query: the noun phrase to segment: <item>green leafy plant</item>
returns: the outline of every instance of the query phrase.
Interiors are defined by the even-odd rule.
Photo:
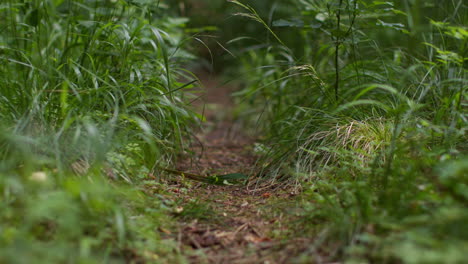
[[[448,160],[457,164],[465,163],[466,141],[466,120],[463,108],[466,95],[466,6],[459,1],[441,3],[432,1],[328,1],[294,1],[288,16],[280,17],[270,16],[271,23],[250,8],[246,11],[282,41],[273,42],[265,41],[266,45],[245,53],[242,58],[246,87],[236,94],[244,109],[246,122],[252,122],[263,135],[261,169],[263,177],[258,181],[281,182],[304,188],[305,193],[293,212],[302,212],[300,220],[291,227],[297,227],[298,235],[308,230],[310,237],[317,237],[300,259],[307,259],[324,250],[330,261],[344,259],[361,263],[436,263],[442,261],[461,264],[461,255],[468,236],[449,232],[451,226],[457,229],[462,228],[458,223],[465,221],[466,213],[460,206],[466,202],[460,195],[460,190],[446,188],[440,180],[445,174],[440,170]],[[423,241],[425,237],[436,237],[448,247],[442,247],[433,240]],[[464,172],[450,179],[459,183],[464,182]]]
[[[98,263],[127,261],[166,262],[184,262],[183,257],[174,253],[176,245],[163,240],[154,227],[171,225],[168,210],[164,208],[162,199],[149,197],[141,191],[144,178],[155,171],[155,164],[170,162],[175,154],[185,147],[184,136],[190,134],[189,124],[196,124],[198,118],[187,107],[188,94],[184,90],[194,86],[196,81],[191,73],[181,68],[181,64],[195,57],[182,48],[188,39],[183,30],[186,20],[173,17],[168,7],[157,1],[97,1],[91,0],[69,1],[24,1],[8,0],[0,5],[0,14],[4,19],[0,23],[0,116],[1,122],[0,139],[0,263],[42,263],[75,262]]]

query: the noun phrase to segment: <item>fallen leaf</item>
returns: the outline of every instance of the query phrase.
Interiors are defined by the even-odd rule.
[[[217,232],[214,235],[218,238],[222,238],[226,237],[231,239],[233,236],[233,232],[221,231]]]
[[[258,243],[266,242],[270,242],[273,241],[269,238],[265,237],[259,237],[255,235],[251,234],[247,234],[244,238],[244,240],[248,242],[257,244]]]
[[[163,233],[170,235],[171,233],[171,231],[162,227],[159,227],[158,230]]]

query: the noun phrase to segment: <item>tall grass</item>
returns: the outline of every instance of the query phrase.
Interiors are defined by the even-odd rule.
[[[259,21],[281,39],[286,36],[285,41],[269,42],[265,47],[247,52],[242,56],[244,73],[248,80],[246,88],[237,94],[245,109],[251,109],[247,115],[266,136],[263,143],[267,148],[263,160],[263,180],[300,184],[306,193],[298,206],[303,213],[297,231],[309,230],[318,239],[304,254],[305,260],[326,250],[328,260],[345,259],[351,261],[375,263],[462,263],[468,237],[462,224],[467,220],[466,199],[466,111],[467,75],[466,67],[467,19],[466,5],[461,1],[391,1],[383,2],[358,0],[354,1],[327,0],[323,1],[295,1],[294,7],[290,7],[290,17],[274,17],[271,24],[243,4],[234,1],[247,16]]]
[[[190,133],[188,126],[197,119],[186,105],[188,95],[183,91],[194,83],[182,83],[178,80],[194,79],[181,65],[194,57],[181,46],[187,40],[183,30],[185,20],[171,17],[167,6],[157,1],[98,1],[92,0],[68,1],[25,1],[7,0],[0,4],[0,59],[0,176],[0,262],[15,263],[87,262],[95,263],[142,258],[151,261],[179,258],[177,254],[163,255],[172,251],[174,246],[161,241],[158,232],[147,233],[156,226],[169,224],[161,200],[150,201],[137,190],[149,173],[154,173],[155,163],[169,163],[174,155],[184,147],[184,137]],[[117,180],[110,184],[109,179]],[[126,186],[124,182],[134,184]]]

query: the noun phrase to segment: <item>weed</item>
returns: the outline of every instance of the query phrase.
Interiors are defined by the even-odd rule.
[[[163,241],[154,227],[160,225],[171,225],[167,210],[163,208],[161,199],[150,199],[139,190],[142,179],[155,170],[155,164],[170,162],[176,152],[184,147],[184,137],[190,133],[189,124],[195,124],[196,116],[187,107],[185,89],[193,86],[195,82],[181,83],[182,79],[192,80],[189,72],[180,68],[180,64],[194,58],[181,47],[186,37],[183,32],[184,20],[173,18],[162,3],[147,1],[23,1],[9,0],[0,5],[0,15],[5,18],[0,23],[0,74],[0,117],[2,121],[0,133],[0,208],[0,263],[41,263],[74,262],[98,263],[140,259],[151,262],[182,261],[182,257],[173,253],[176,245]]]
[[[463,107],[466,95],[466,6],[461,1],[443,2],[427,1],[423,3],[406,1],[399,2],[351,1],[328,0],[324,1],[294,1],[288,17],[276,17],[271,24],[243,3],[244,9],[280,40],[274,43],[265,40],[265,45],[246,52],[242,58],[246,76],[248,80],[246,88],[236,94],[244,109],[251,109],[245,116],[266,136],[262,143],[262,180],[273,182],[282,181],[304,189],[303,201],[296,205],[302,216],[296,226],[298,235],[308,234],[316,239],[302,256],[311,258],[326,250],[328,260],[389,263],[401,262],[408,263],[462,263],[462,252],[468,238],[464,232],[454,232],[464,228],[459,224],[466,220],[465,200],[458,191],[445,187],[442,178],[448,173],[461,184],[467,172],[461,172],[459,165],[445,165],[466,163],[466,119]],[[440,247],[435,241],[434,236],[448,246]],[[440,4],[440,8],[429,9]]]

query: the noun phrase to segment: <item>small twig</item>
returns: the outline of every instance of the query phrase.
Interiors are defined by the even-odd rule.
[[[193,180],[206,182],[208,179],[208,177],[191,173],[184,172],[161,167],[158,166],[158,168],[166,172],[184,177],[188,178]]]
[[[250,225],[250,227],[255,234],[259,237],[261,238],[265,236],[264,235],[254,227]]]
[[[234,238],[237,234],[238,233],[243,229],[249,225],[249,223],[245,223],[239,227],[232,233],[232,234]]]
[[[202,247],[191,235],[187,234],[187,236],[189,239],[197,249],[201,249]]]

